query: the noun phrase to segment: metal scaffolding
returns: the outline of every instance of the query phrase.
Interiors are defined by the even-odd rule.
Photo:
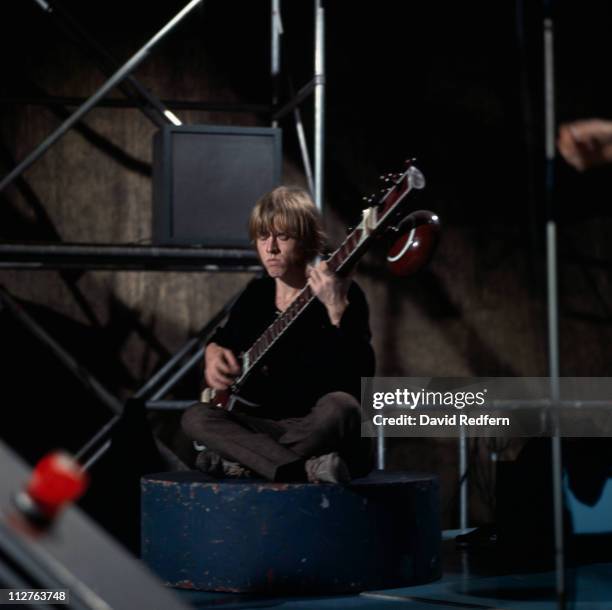
[[[149,54],[154,47],[203,0],[192,0],[180,11],[128,60],[108,78],[106,82],[93,94],[51,134],[37,147],[32,151],[6,176],[0,182],[0,193],[40,158],[101,100],[113,89],[124,81],[130,74]],[[159,106],[155,106],[172,122],[176,124],[177,119],[170,113]],[[52,4],[44,1],[43,5],[47,12],[53,11]],[[151,102],[153,98],[148,96],[147,100]]]
[[[162,101],[137,81],[132,72],[150,53],[157,44],[200,4],[201,0],[192,0],[129,59],[119,67],[112,55],[55,0],[33,0],[60,29],[73,37],[96,58],[98,67],[109,76],[105,83],[87,99],[44,96],[32,97],[5,97],[0,103],[78,106],[76,110],[51,134],[22,160],[0,181],[0,193],[18,178],[39,159],[95,106],[122,108],[137,107],[158,127],[168,123],[179,125],[181,121],[169,107],[176,109],[189,108],[237,113],[250,112],[268,115],[273,126],[292,112],[307,183],[318,208],[322,211],[324,196],[324,117],[325,83],[324,12],[320,0],[314,0],[314,35],[313,78],[294,95],[291,77],[286,78],[290,99],[281,105],[281,56],[283,31],[280,0],[271,0],[271,58],[272,98],[270,106],[212,102]],[[145,246],[89,244],[5,244],[0,247],[0,268],[23,269],[59,269],[68,268],[89,269],[251,271],[258,265],[255,254],[226,250],[150,247]],[[314,174],[300,107],[312,94],[314,100]],[[126,100],[104,99],[115,86],[127,96]]]
[[[544,149],[545,155],[544,198],[546,213],[546,284],[547,306],[548,368],[550,382],[550,401],[552,405],[558,406],[562,404],[560,392],[559,321],[557,247],[557,225],[554,208],[555,186],[556,137],[554,43],[554,22],[551,2],[545,2],[542,26],[544,91]],[[567,605],[565,541],[563,522],[563,476],[562,445],[557,420],[553,420],[554,432],[551,441],[552,510],[554,529],[554,549],[557,607],[563,609]],[[459,445],[460,465],[459,479],[460,491],[460,528],[467,529],[468,509],[467,476],[468,471],[466,438],[462,437]],[[597,405],[597,401],[583,401],[564,402],[576,407]],[[606,402],[600,406],[610,409],[610,403]],[[521,404],[529,404],[528,400]]]
[[[211,248],[114,245],[110,244],[104,245],[67,244],[0,244],[0,269],[46,270],[52,269],[107,270],[111,269],[152,271],[204,271],[208,272],[227,271],[259,271],[261,267],[255,253],[249,250]]]
[[[211,110],[233,113],[250,112],[268,116],[272,126],[292,112],[307,182],[317,206],[321,211],[324,197],[323,170],[325,77],[324,34],[324,11],[320,0],[314,0],[314,36],[313,79],[294,94],[289,76],[286,84],[292,98],[281,104],[281,44],[283,31],[280,0],[271,0],[271,72],[273,87],[271,105],[259,105],[213,102],[162,101],[137,81],[132,72],[149,55],[156,45],[198,6],[203,0],[191,0],[165,25],[130,58],[121,65],[108,52],[57,0],[32,0],[64,32],[74,38],[95,57],[97,65],[107,76],[105,83],[87,99],[40,95],[36,97],[10,96],[0,99],[0,104],[14,103],[57,106],[78,106],[61,125],[14,167],[0,182],[0,193],[16,180],[86,115],[93,107],[139,108],[158,128],[168,123],[180,125],[181,121],[169,108]],[[262,269],[254,252],[234,249],[182,247],[139,246],[128,244],[0,243],[0,269],[33,270],[140,270],[225,272],[230,271],[256,272]],[[1,291],[0,297],[3,304],[25,327],[42,341],[114,414],[113,418],[81,448],[78,456],[90,466],[102,456],[110,445],[109,437],[120,418],[123,405],[21,309],[7,291]],[[233,298],[196,336],[190,339],[140,389],[133,398],[144,400],[149,409],[183,409],[192,401],[164,400],[179,380],[202,360],[202,347],[210,335],[228,314]],[[312,95],[314,107],[314,173],[299,106]],[[126,100],[105,99],[113,88],[118,88],[127,96]]]

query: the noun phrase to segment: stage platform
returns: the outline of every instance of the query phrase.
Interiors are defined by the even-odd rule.
[[[194,471],[146,475],[142,480],[142,559],[169,586],[196,590],[285,595],[339,594],[433,582],[440,577],[440,530],[438,478],[427,474],[374,472],[347,485],[295,483],[271,483],[260,479],[216,480]]]
[[[379,565],[391,562],[396,539],[433,541],[432,521],[425,518],[426,507],[436,507],[436,481],[427,477],[386,472],[345,489],[339,486],[283,485],[249,482],[228,484],[223,495],[219,484],[197,480],[195,473],[149,475],[143,479],[143,555],[147,564],[174,590],[181,601],[196,609],[215,608],[280,608],[310,610],[340,608],[388,609],[397,608],[449,608],[544,610],[558,608],[553,557],[541,551],[547,544],[527,533],[522,540],[506,541],[505,551],[489,535],[472,536],[468,547],[459,547],[455,539],[462,531],[452,530],[442,532],[441,545],[417,544],[409,556],[437,557],[437,568],[420,579],[388,580],[381,586]],[[565,540],[570,562],[565,573],[567,607],[579,610],[612,609],[612,536],[587,537],[570,536]],[[289,548],[299,547],[296,556],[313,558],[321,553],[300,546],[306,543],[328,550],[316,565],[310,562],[306,581],[303,568],[290,591],[280,592],[285,581],[278,578],[263,589],[257,577],[259,567],[273,565],[275,573],[294,573]],[[241,530],[216,524],[214,530],[225,534],[210,541],[209,520],[195,517],[208,509],[207,514],[224,518],[240,515]],[[379,546],[362,548],[351,534],[384,522],[385,528],[367,533],[366,539],[379,541]],[[264,547],[253,542],[272,533],[270,506],[274,506],[275,534],[271,543]],[[211,580],[202,566],[210,566],[210,557],[224,581]],[[329,539],[339,536],[342,541],[335,554]],[[388,492],[393,491],[394,502],[389,503]],[[330,579],[342,589],[330,587]],[[403,520],[405,531],[396,528]],[[292,521],[299,515],[299,527]],[[364,574],[365,565],[373,571]],[[360,521],[357,528],[347,526]],[[378,564],[370,560],[375,553]],[[395,543],[389,534],[395,531]],[[359,580],[359,589],[351,587]],[[311,585],[317,580],[318,590]]]
[[[413,610],[459,610],[463,609],[490,610],[498,608],[518,610],[552,610],[558,607],[555,596],[555,571],[526,572],[517,567],[512,573],[501,567],[499,553],[494,550],[465,551],[457,549],[454,537],[461,532],[453,530],[443,532],[443,578],[435,582],[418,586],[367,592],[355,595],[318,596],[314,597],[277,597],[221,593],[207,593],[176,589],[181,600],[197,610],[213,608],[241,609],[254,608],[277,608],[281,610],[340,610],[344,609],[391,610],[402,608]],[[568,595],[566,607],[575,610],[590,610],[612,608],[612,563],[595,563],[571,568],[566,573]]]

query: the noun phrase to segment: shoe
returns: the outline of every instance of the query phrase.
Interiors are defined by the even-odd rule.
[[[305,463],[305,469],[308,481],[311,483],[329,483],[342,484],[350,482],[351,478],[347,467],[343,459],[336,452],[310,458]]]
[[[223,471],[226,476],[232,478],[252,478],[252,472],[241,464],[237,462],[227,461],[229,460],[221,459]]]
[[[220,457],[218,454],[206,448],[198,454],[195,461],[195,468],[201,471],[218,478],[228,477],[233,478],[248,478],[252,477],[252,472],[239,463],[230,461]]]
[[[204,449],[198,453],[195,462],[195,468],[200,471],[218,478],[223,477],[223,469],[221,461],[223,459],[216,453],[207,449]]]

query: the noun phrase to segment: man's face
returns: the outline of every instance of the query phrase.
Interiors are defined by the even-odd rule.
[[[266,270],[271,277],[276,278],[283,278],[288,276],[297,271],[302,271],[305,266],[305,261],[296,239],[281,230],[275,230],[269,233],[263,233],[259,235],[256,242],[258,254]]]

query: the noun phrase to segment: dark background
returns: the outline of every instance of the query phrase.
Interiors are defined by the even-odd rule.
[[[378,188],[377,176],[400,168],[404,159],[415,156],[429,183],[414,205],[436,211],[443,221],[443,237],[432,265],[413,278],[395,279],[385,270],[382,250],[367,256],[358,277],[369,298],[379,375],[450,376],[547,375],[546,318],[542,12],[538,2],[340,2],[325,2],[327,66],[325,199],[328,230],[335,241],[359,216],[362,196]],[[110,390],[125,400],[251,276],[247,274],[15,271],[0,271],[0,283],[25,304],[26,310]],[[151,138],[156,128],[137,110],[98,108],[0,196],[0,239],[20,242],[151,243]],[[568,376],[605,376],[609,375],[611,305],[610,170],[606,168],[579,174],[558,160],[553,211],[559,222],[559,267],[561,374]],[[269,4],[260,0],[209,0],[170,34],[134,74],[161,99],[269,103],[271,91],[269,72]],[[6,1],[1,25],[0,164],[3,175],[38,144],[73,108],[32,103],[47,95],[89,97],[105,80],[85,50],[65,35],[34,1]],[[4,310],[0,322],[5,355],[2,436],[31,462],[56,445],[76,450],[110,415]],[[609,83],[611,9],[602,2],[554,3],[557,122],[586,117],[612,117],[612,88]],[[62,5],[122,64],[184,5],[176,2],[62,1]],[[457,449],[454,441],[390,442],[389,467],[434,471],[441,476],[445,527],[457,525]],[[311,79],[313,67],[313,9],[310,2],[294,0],[283,5],[285,75],[290,74],[296,90]],[[493,509],[490,447],[472,446],[474,477],[471,523],[490,521]],[[267,125],[266,115],[176,110],[186,123]],[[304,183],[293,124],[285,120],[285,181]],[[172,444],[176,439],[176,415],[156,415],[151,423]],[[175,391],[175,398],[197,395],[197,371]],[[303,104],[303,117],[312,143],[312,100]],[[502,456],[513,457],[516,446],[496,445]]]

